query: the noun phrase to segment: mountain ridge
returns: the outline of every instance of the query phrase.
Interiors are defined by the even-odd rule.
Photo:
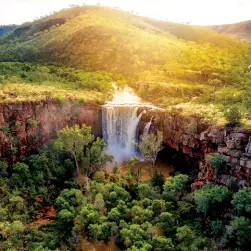
[[[11,32],[15,30],[18,26],[19,25],[12,24],[10,25],[0,25],[0,36],[2,36]]]
[[[251,20],[247,20],[247,21],[240,22],[232,24],[216,25],[211,26],[207,26],[208,28],[220,33],[245,41],[251,41]]]
[[[203,51],[201,44],[208,43],[214,45],[218,51],[223,47],[229,47],[237,45],[239,42],[206,28],[185,25],[155,20],[149,18],[141,17],[107,7],[93,6],[83,6],[64,10],[32,22],[25,23],[10,33],[0,39],[0,61],[27,61],[32,62],[36,61],[55,62],[60,62],[72,67],[89,68],[96,70],[112,70],[120,73],[124,72],[131,73],[130,65],[135,66],[139,72],[148,68],[146,65],[154,65],[162,63],[171,58],[176,61],[175,54],[191,53],[189,47],[201,47],[197,49]],[[92,55],[96,57],[96,60],[91,60]]]

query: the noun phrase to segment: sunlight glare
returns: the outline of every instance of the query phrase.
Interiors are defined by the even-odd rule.
[[[131,105],[142,104],[142,100],[132,92],[132,89],[126,86],[125,88],[121,89],[117,88],[119,87],[114,86],[116,91],[113,97],[113,100],[109,102],[106,103],[109,105]]]

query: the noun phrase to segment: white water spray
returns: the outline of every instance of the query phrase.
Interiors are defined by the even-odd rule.
[[[103,137],[107,145],[107,152],[114,156],[115,160],[119,162],[126,160],[133,156],[137,154],[135,146],[138,136],[138,128],[141,117],[143,113],[142,111],[138,117],[138,107],[134,106],[121,106],[115,105],[117,106],[103,106],[102,112],[103,126]]]
[[[153,117],[151,117],[150,121],[146,124],[144,128],[143,135],[147,135],[149,133],[150,125],[151,127]]]
[[[147,107],[150,109],[157,109],[148,103],[143,102],[140,98],[133,93],[131,89],[127,87],[123,89],[119,89],[114,85],[116,92],[112,100],[102,107],[102,117],[103,137],[106,143],[107,147],[107,152],[114,157],[115,161],[120,162],[125,161],[134,156],[137,155],[135,144],[138,140],[139,123],[144,112],[147,112],[144,110],[139,115],[138,110],[140,106],[142,108]]]

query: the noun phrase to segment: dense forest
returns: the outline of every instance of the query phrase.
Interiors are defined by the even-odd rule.
[[[104,170],[105,163],[113,158],[104,152],[105,146],[104,141],[91,135],[91,128],[84,126],[61,129],[58,133],[58,139],[50,145],[44,147],[36,154],[31,155],[19,162],[11,164],[1,161],[0,166],[0,246],[2,251],[31,250],[41,251],[58,250],[81,250],[82,240],[86,238],[92,241],[114,241],[121,250],[134,251],[155,251],[248,250],[251,244],[251,189],[239,187],[233,178],[225,186],[214,184],[206,185],[196,191],[191,190],[191,180],[188,175],[178,174],[165,180],[161,174],[157,172],[152,173],[150,180],[141,181],[141,176],[136,165],[138,158],[133,158],[128,161],[126,172],[122,176],[118,164],[114,165],[112,172],[108,173]],[[43,219],[43,210],[50,208],[50,215]],[[220,162],[214,159],[214,168],[219,168]]]
[[[191,26],[149,19],[117,10],[99,6],[78,6],[63,10],[30,23],[25,23],[9,34],[0,38],[0,61],[53,63],[88,71],[104,71],[110,74],[119,74],[121,82],[125,80],[143,98],[159,105],[166,109],[174,108],[192,113],[196,111],[212,120],[212,117],[220,121],[227,109],[238,109],[244,119],[250,119],[250,86],[251,74],[247,67],[251,64],[251,48],[250,44],[230,38],[203,27]]]

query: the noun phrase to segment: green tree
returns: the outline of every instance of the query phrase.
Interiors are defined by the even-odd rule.
[[[100,215],[98,211],[93,205],[87,204],[81,208],[80,212],[75,219],[75,228],[74,226],[75,231],[79,232],[80,233],[86,230],[90,224],[96,224],[100,223]]]
[[[139,160],[136,156],[132,157],[131,157],[126,164],[127,170],[128,173],[138,182],[139,182],[142,175],[142,171],[140,167],[138,166]]]
[[[12,223],[10,222],[4,222],[0,223],[0,231],[3,238],[7,239],[14,235],[19,235],[20,238],[22,236],[20,235],[24,232],[25,228],[24,224],[22,222],[18,221],[13,221]]]
[[[164,185],[163,198],[167,201],[178,201],[180,198],[186,191],[188,187],[189,179],[188,175],[187,175],[180,174],[173,177],[169,177],[166,181]]]
[[[2,172],[2,171],[7,169],[8,166],[6,162],[2,161],[0,161],[0,172]]]
[[[70,211],[66,210],[68,209],[64,209],[60,211],[59,212],[57,215],[57,222],[60,228],[61,232],[63,231],[65,233],[69,233],[71,232],[74,225],[73,222],[74,218],[74,214]]]
[[[77,175],[81,174],[80,173],[80,164],[81,164],[83,160],[84,148],[88,146],[94,139],[94,137],[91,133],[91,128],[86,126],[87,125],[82,125],[82,127],[76,125],[70,128],[68,126],[57,132],[58,139],[54,142],[54,145],[56,149],[62,150],[66,151],[70,153],[74,159],[75,162]]]
[[[125,250],[128,251],[151,251],[152,249],[152,245],[151,245],[148,243],[141,241],[139,242],[138,242],[134,245],[131,247]]]
[[[97,138],[96,141],[94,141],[90,147],[86,149],[86,154],[85,158],[87,163],[87,172],[89,177],[92,178],[97,171],[102,171],[108,161],[111,162],[113,158],[112,156],[107,154],[105,151],[105,147],[106,147],[105,143],[103,139]]]
[[[236,209],[238,213],[238,215],[242,215],[244,213],[250,214],[251,212],[251,189],[250,187],[246,187],[246,188],[241,189],[236,193],[233,196],[232,204],[233,204]]]
[[[154,213],[155,216],[158,216],[166,210],[166,204],[164,200],[160,200],[154,199],[156,200],[152,200],[152,209]]]
[[[243,217],[236,217],[230,222],[230,226],[227,227],[227,235],[229,239],[231,247],[232,246],[236,246],[241,249],[244,250],[249,250],[251,243],[251,238],[250,240],[251,232],[251,223],[250,219]]]
[[[57,198],[55,202],[56,210],[57,212],[61,212],[59,211],[66,209],[74,214],[75,214],[77,209],[81,208],[85,201],[83,196],[82,191],[75,189],[64,189]]]
[[[182,251],[198,251],[202,249],[204,244],[205,244],[205,240],[203,238],[199,237],[197,237],[193,230],[189,227],[186,224],[185,226],[179,227],[177,229],[176,237],[180,243],[178,246],[178,248]]]
[[[141,199],[147,198],[151,198],[151,196],[153,188],[148,184],[143,183],[139,183],[138,188],[138,197]]]
[[[122,200],[126,203],[130,201],[131,200],[131,196],[130,195],[124,188],[119,186],[120,185],[114,184],[108,184],[108,188],[109,192],[104,198],[105,198],[106,207],[109,208],[113,208],[117,206],[120,200]]]
[[[140,151],[144,157],[146,161],[149,161],[152,165],[154,167],[156,166],[155,165],[158,153],[162,150],[163,137],[163,133],[159,131],[158,130],[157,134],[152,133],[146,134],[144,134],[141,138],[141,140],[137,145]],[[157,169],[155,168],[155,172],[157,172]]]
[[[111,232],[112,224],[108,222],[105,222],[101,224],[90,224],[88,228],[88,233],[92,240],[102,240],[106,241],[110,238],[111,234]]]
[[[222,236],[224,232],[225,228],[225,226],[222,220],[217,219],[217,220],[211,222],[211,232],[213,236],[217,238],[218,237]]]
[[[167,238],[160,236],[154,236],[152,240],[152,244],[153,248],[154,251],[170,251],[174,249],[174,245],[171,238]]]
[[[122,218],[121,214],[117,208],[112,208],[110,212],[109,212],[107,216],[109,221],[113,222],[111,221],[113,221],[117,223],[119,223],[119,222]]]
[[[174,223],[175,219],[173,215],[171,213],[167,212],[164,212],[160,214],[158,222],[158,226],[163,229],[166,234],[169,235],[174,229],[174,225],[175,227]]]
[[[104,198],[103,200],[103,195],[100,193],[98,193],[95,198],[94,205],[94,207],[98,209],[100,211],[102,211],[104,209],[105,205]]]
[[[120,240],[125,247],[127,248],[131,247],[137,243],[139,242],[150,241],[152,237],[153,231],[152,226],[149,222],[145,222],[147,223],[141,225],[135,224],[131,224],[121,229],[120,234]]]
[[[105,177],[105,173],[102,171],[97,171],[94,175],[94,179],[93,180],[99,183],[105,183],[106,181]]]
[[[12,168],[13,168],[13,172],[18,174],[20,178],[20,179],[25,180],[29,179],[30,177],[30,173],[29,166],[23,163],[19,163],[19,162],[15,164],[14,164]]]
[[[216,213],[221,213],[223,204],[229,202],[230,196],[230,195],[229,191],[227,187],[215,185],[215,186],[210,185],[206,185],[199,189],[194,192],[194,199],[196,206],[197,213],[198,212],[203,213],[204,217],[206,217],[209,212],[210,211]]]
[[[10,179],[10,185],[13,187],[20,187],[18,188],[29,186],[31,182],[31,176],[29,168],[29,166],[23,163],[19,163],[19,162],[12,166],[13,171],[12,175]]]

